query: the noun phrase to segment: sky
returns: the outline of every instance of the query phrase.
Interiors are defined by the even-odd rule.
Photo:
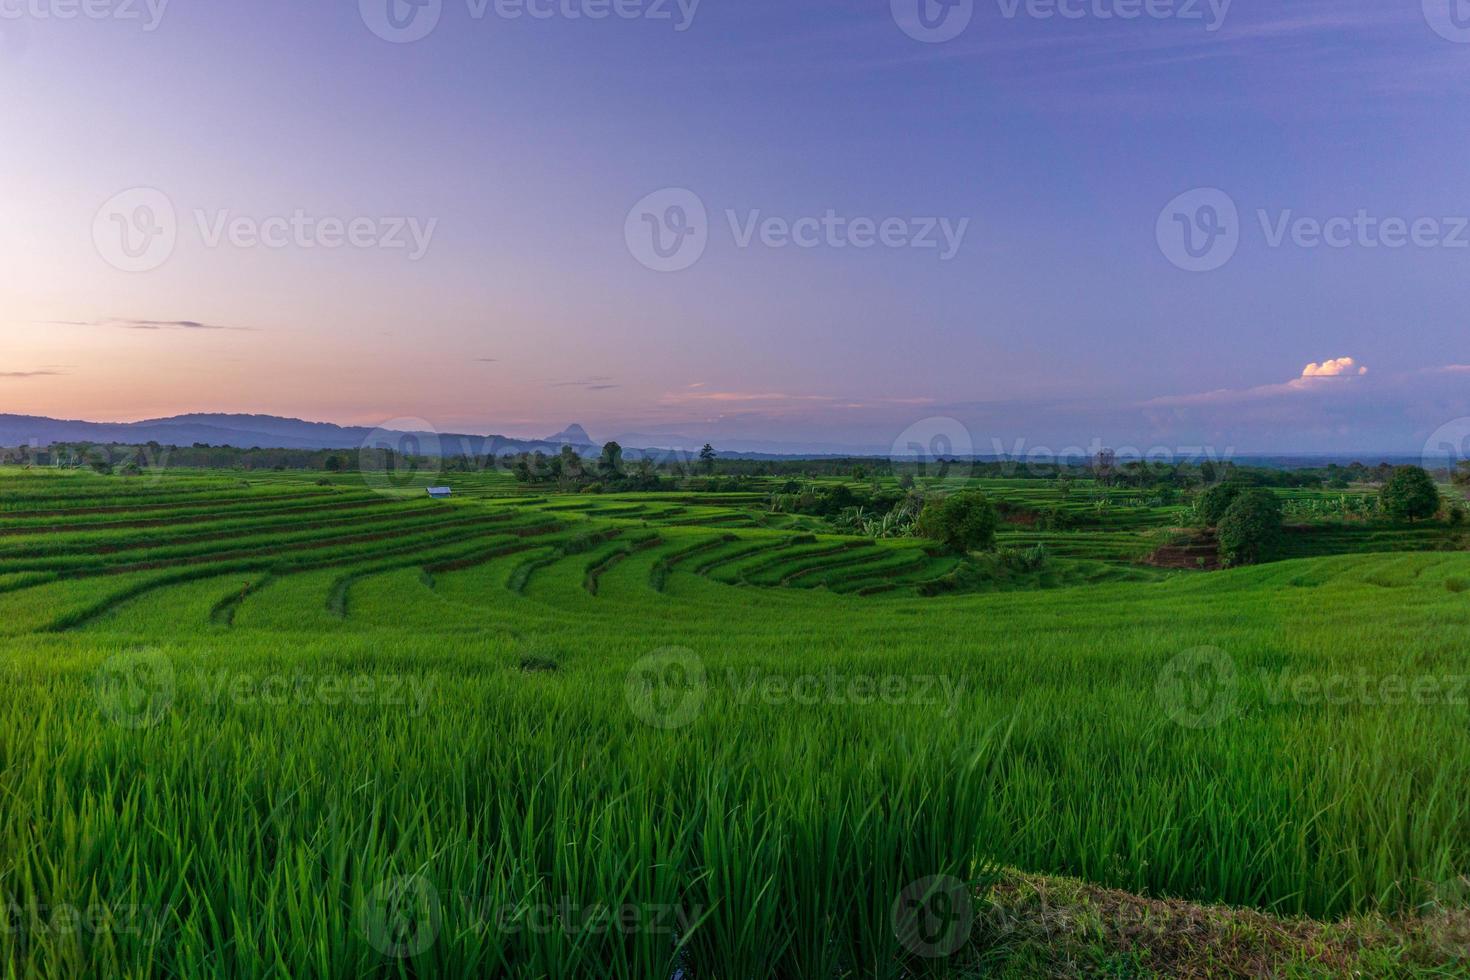
[[[189,412],[260,412],[364,426],[415,417],[442,429],[540,437],[579,421],[597,438],[870,449],[955,425],[979,452],[1102,444],[1260,452],[1415,451],[1445,427],[1470,435],[1470,5],[1461,0],[552,0],[0,0],[0,412],[119,422]]]

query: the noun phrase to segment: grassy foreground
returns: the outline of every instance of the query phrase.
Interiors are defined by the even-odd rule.
[[[745,510],[663,498],[598,504],[488,496],[442,504],[298,482],[174,478],[135,492],[122,480],[7,477],[0,508],[0,894],[8,906],[0,958],[10,976],[437,976],[756,977],[1227,974],[1463,971],[1464,876],[1470,864],[1469,554],[1344,554],[1205,576],[1066,564],[1046,588],[921,595],[954,569],[909,542],[861,542],[767,526]],[[1104,889],[1281,915],[1197,912],[1198,943],[1174,927],[1147,944],[1121,931]],[[1186,905],[1139,906],[1184,917]]]

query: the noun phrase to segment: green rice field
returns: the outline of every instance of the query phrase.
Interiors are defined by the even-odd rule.
[[[1464,905],[1470,848],[1470,554],[1457,530],[1306,521],[1289,535],[1286,561],[1223,572],[1172,571],[1143,561],[1182,524],[1184,507],[1080,485],[1063,500],[1039,480],[985,481],[994,499],[1092,515],[1069,531],[1006,523],[1001,544],[1047,551],[1045,568],[1023,572],[933,553],[919,540],[852,538],[766,507],[764,493],[534,494],[497,472],[455,478],[452,500],[370,488],[351,475],[180,472],[138,479],[0,469],[0,899],[0,975],[7,977],[415,977],[808,978],[996,975],[1004,928],[980,913],[1005,869],[1068,877],[1133,893],[1328,920]]]

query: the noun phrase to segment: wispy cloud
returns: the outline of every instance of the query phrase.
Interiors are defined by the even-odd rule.
[[[924,397],[903,398],[899,397],[886,397],[869,399],[810,394],[795,394],[777,391],[708,391],[703,383],[689,385],[686,389],[665,394],[660,401],[666,405],[712,404],[759,407],[789,405],[803,405],[822,406],[847,410],[866,409],[878,406],[928,406],[936,404],[935,399]]]
[[[37,370],[35,371],[26,371],[0,372],[0,379],[26,379],[31,378],[61,376],[64,372],[52,370]]]
[[[810,402],[829,403],[838,400],[830,396],[810,395],[797,395],[775,392],[686,391],[666,394],[663,399],[664,403],[675,404],[710,402],[721,403],[759,403]]]
[[[1353,357],[1341,357],[1307,364],[1298,377],[1284,383],[1265,385],[1244,389],[1220,389],[1194,394],[1156,398],[1143,403],[1144,408],[1223,404],[1279,397],[1304,392],[1336,390],[1339,385],[1368,375],[1368,368],[1358,364]]]
[[[611,378],[606,376],[594,376],[576,380],[550,382],[547,387],[558,388],[578,388],[588,391],[598,392],[617,389],[622,387]]]
[[[867,73],[961,64],[974,65],[998,85],[1023,86],[1026,97],[1054,109],[1177,112],[1182,103],[1166,86],[1176,69],[1201,66],[1203,77],[1220,80],[1207,94],[1212,105],[1249,103],[1264,86],[1315,84],[1324,96],[1413,95],[1442,91],[1445,83],[1463,76],[1463,60],[1455,46],[1431,41],[1418,4],[1367,0],[1300,0],[1276,6],[1209,1],[1191,5],[1198,17],[1028,17],[1022,5],[1018,14],[1006,15],[1004,5],[976,4],[976,22],[954,42],[930,45],[890,43],[895,31],[886,11],[844,21],[825,32],[792,35],[786,43],[803,57],[791,58],[785,49],[766,45],[732,70]],[[1191,110],[1207,96],[1197,91]],[[1241,72],[1254,84],[1240,84]]]
[[[231,326],[193,320],[166,320],[123,318],[107,318],[93,321],[72,321],[60,320],[47,322],[58,325],[93,327],[108,327],[135,330],[154,331],[177,330],[200,331],[251,331],[256,328]]]

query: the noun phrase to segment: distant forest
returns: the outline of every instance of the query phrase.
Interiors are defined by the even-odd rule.
[[[333,474],[413,468],[445,475],[502,471],[529,486],[578,490],[741,489],[745,481],[777,479],[844,479],[859,483],[896,478],[902,483],[952,478],[957,469],[976,479],[1028,478],[1066,481],[1086,478],[1107,486],[1187,490],[1227,482],[1278,488],[1308,487],[1345,488],[1357,484],[1383,484],[1393,475],[1394,464],[1386,462],[1277,467],[1253,459],[1250,464],[1211,460],[1180,462],[1121,460],[1107,450],[1087,460],[1064,461],[938,459],[920,462],[872,457],[743,458],[719,454],[708,444],[700,453],[670,452],[657,457],[631,451],[627,459],[618,443],[607,443],[598,455],[581,455],[568,445],[558,454],[530,453],[496,456],[401,457],[391,450],[371,449],[360,451],[253,448],[200,444],[190,446],[58,443],[47,447],[0,448],[0,464],[85,470],[127,476],[162,470],[297,471]],[[1470,486],[1470,464],[1462,463],[1454,473],[1440,469],[1439,478]]]

